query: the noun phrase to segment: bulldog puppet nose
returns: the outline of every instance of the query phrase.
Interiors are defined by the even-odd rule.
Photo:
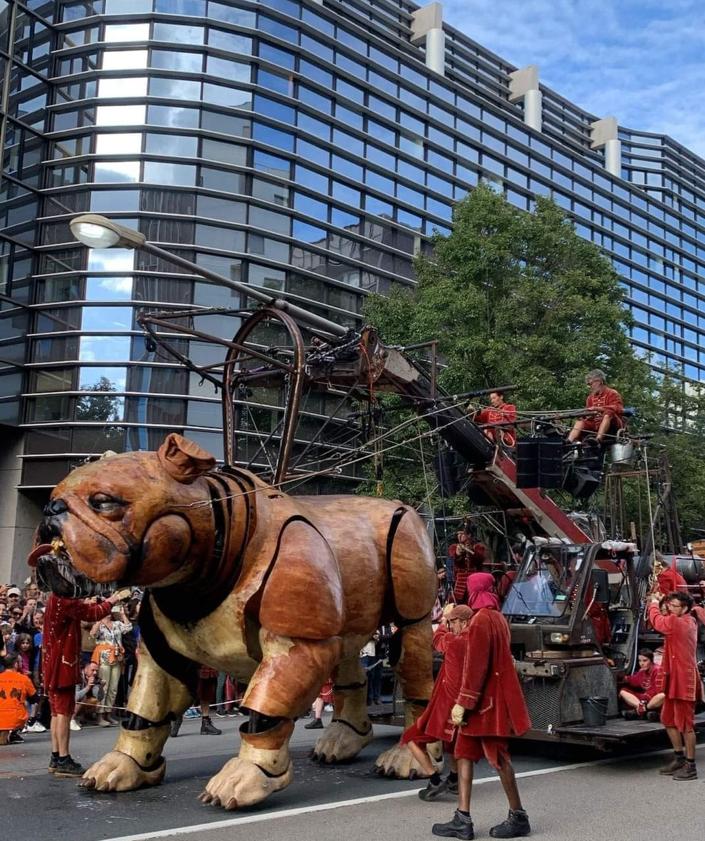
[[[56,516],[65,513],[68,509],[66,503],[60,499],[56,499],[51,501],[44,507],[43,512],[45,516]]]

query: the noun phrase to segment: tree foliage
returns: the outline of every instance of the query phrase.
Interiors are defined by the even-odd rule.
[[[444,366],[439,383],[448,391],[455,393],[512,384],[511,400],[522,410],[576,409],[585,405],[585,372],[600,367],[628,404],[637,408],[639,418],[631,427],[655,434],[654,447],[665,446],[673,463],[673,477],[686,529],[705,520],[705,400],[700,390],[684,390],[682,381],[667,375],[655,379],[647,359],[635,351],[627,335],[632,321],[617,274],[608,258],[593,244],[581,238],[560,209],[549,199],[538,198],[532,214],[518,210],[484,184],[455,206],[453,231],[448,237],[435,235],[432,255],[416,258],[417,287],[413,290],[394,290],[390,296],[370,296],[364,313],[388,343],[405,345],[436,339]],[[389,470],[384,495],[397,493],[409,502],[419,502],[418,459],[416,469],[397,465]],[[689,434],[672,430],[682,429],[687,418]]]
[[[585,373],[588,368],[601,367],[628,400],[632,393],[641,400],[649,388],[649,366],[633,354],[625,329],[631,323],[617,275],[609,261],[594,245],[580,238],[558,207],[548,199],[538,198],[535,213],[520,212],[487,186],[480,186],[455,207],[453,232],[449,237],[435,236],[433,257],[420,256],[416,261],[417,287],[414,291],[396,291],[389,297],[373,296],[367,301],[366,316],[379,328],[387,341],[408,344],[437,337],[445,366],[440,383],[452,393],[507,384],[517,386],[511,395],[523,409],[563,409],[581,407],[585,399]]]

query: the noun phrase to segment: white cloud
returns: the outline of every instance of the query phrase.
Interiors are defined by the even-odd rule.
[[[666,4],[652,0],[506,0],[498,5],[481,0],[445,0],[445,20],[511,65],[538,64],[542,83],[597,117],[614,114],[622,125],[632,129],[667,134],[699,154],[705,156],[705,115],[700,100],[705,78],[705,5],[697,0],[671,0]]]

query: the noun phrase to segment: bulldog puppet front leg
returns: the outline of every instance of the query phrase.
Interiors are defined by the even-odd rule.
[[[239,756],[231,760],[210,780],[200,798],[204,802],[230,810],[259,803],[271,794],[288,786],[293,778],[293,774],[288,745],[294,726],[293,719],[303,714],[311,705],[322,685],[332,672],[340,655],[341,644],[339,638],[323,641],[293,639],[262,630],[260,636],[263,657],[248,686],[241,708],[250,711],[250,719],[240,728],[241,744]]]
[[[122,727],[113,750],[95,763],[86,771],[81,782],[82,786],[102,791],[124,791],[133,790],[145,785],[158,785],[164,778],[166,764],[162,754],[162,749],[169,735],[170,719],[183,713],[191,703],[191,694],[186,686],[159,667],[153,659],[142,642],[139,651],[139,663],[128,704],[128,711],[133,714]]]

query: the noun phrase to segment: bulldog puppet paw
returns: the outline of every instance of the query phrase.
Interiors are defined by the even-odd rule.
[[[373,733],[371,725],[366,733],[361,734],[344,721],[333,721],[328,726],[325,731],[317,741],[310,755],[313,760],[328,763],[340,762],[354,758],[373,738]]]
[[[84,774],[80,783],[81,787],[103,791],[125,791],[134,790],[144,786],[152,786],[160,784],[164,778],[166,765],[165,761],[161,759],[160,764],[152,770],[144,770],[129,755],[116,751],[112,751],[91,766]]]
[[[203,803],[222,807],[229,811],[256,804],[264,800],[271,794],[287,787],[293,779],[293,771],[291,762],[282,774],[275,776],[269,776],[256,764],[248,760],[233,758],[210,780],[199,798]]]
[[[406,745],[397,744],[383,753],[377,758],[374,769],[380,775],[401,779],[411,779],[424,778],[428,776],[421,768],[414,758]],[[429,750],[436,770],[440,771],[443,767],[442,760],[442,754],[439,762],[433,752]]]

